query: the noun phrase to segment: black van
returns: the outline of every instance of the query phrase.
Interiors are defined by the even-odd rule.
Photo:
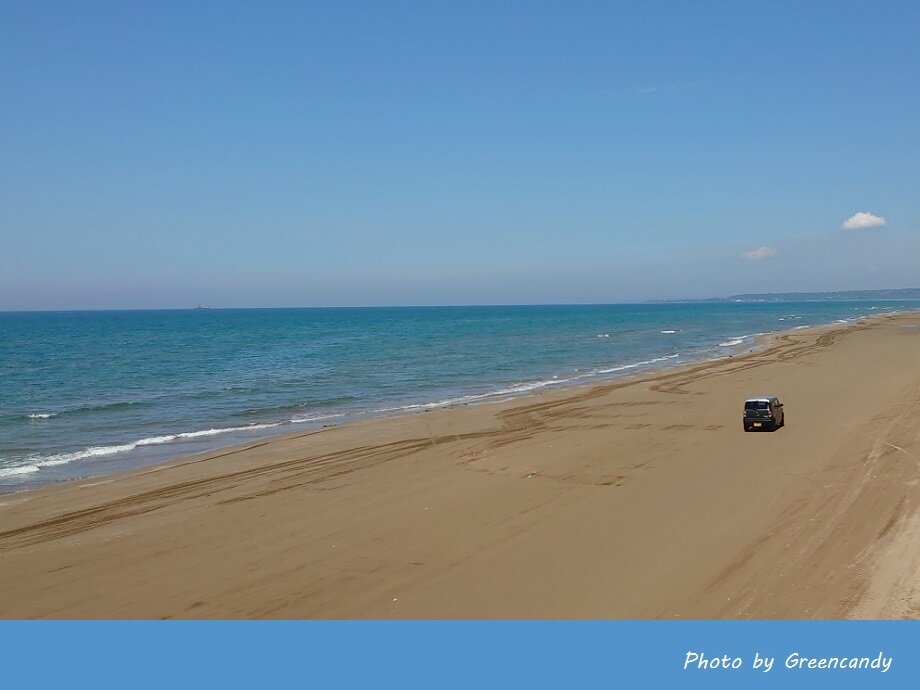
[[[783,405],[776,396],[765,396],[746,400],[744,406],[743,424],[745,432],[759,429],[771,431],[783,426],[785,422]]]

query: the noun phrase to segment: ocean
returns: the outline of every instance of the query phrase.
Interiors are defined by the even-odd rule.
[[[628,305],[363,308],[45,312],[0,312],[0,492],[11,492],[76,478],[102,475],[275,434],[342,423],[359,418],[418,412],[436,407],[479,403],[716,357],[747,349],[759,334],[855,319],[879,313],[920,308],[920,302],[834,302],[632,304]]]

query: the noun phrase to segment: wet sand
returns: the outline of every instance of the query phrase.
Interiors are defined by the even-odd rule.
[[[45,618],[904,618],[920,617],[920,316],[914,313],[782,334],[754,353],[597,385],[553,391],[509,401],[375,420],[280,437],[124,474],[0,497],[0,618]],[[788,424],[774,433],[743,433],[740,416],[745,397],[774,394],[784,400]]]

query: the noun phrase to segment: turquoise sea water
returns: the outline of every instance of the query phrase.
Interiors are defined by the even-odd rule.
[[[304,309],[0,313],[0,491],[12,491],[73,478],[104,474],[268,435],[345,422],[355,418],[421,411],[438,406],[476,403],[728,354],[749,344],[757,334],[853,319],[883,312],[919,308],[916,302],[810,302],[559,306]]]

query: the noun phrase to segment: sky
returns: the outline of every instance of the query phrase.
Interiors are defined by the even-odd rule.
[[[920,87],[920,3],[910,2],[176,2],[51,2],[10,0],[0,3],[0,310],[462,304],[603,303],[724,296],[737,293],[920,287]]]

